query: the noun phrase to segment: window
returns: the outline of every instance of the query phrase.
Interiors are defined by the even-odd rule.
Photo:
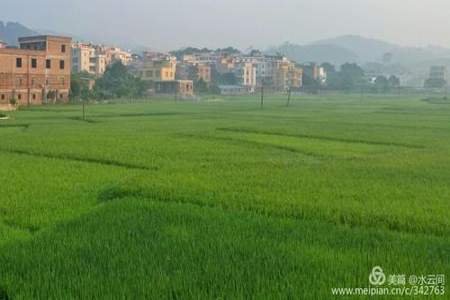
[[[61,52],[64,53],[66,52],[66,45],[61,45]]]
[[[51,61],[52,60],[48,59],[46,61],[46,68],[49,69],[51,68]]]
[[[32,99],[35,100],[36,100],[36,94],[32,94]]]
[[[34,69],[38,68],[37,67],[37,59],[36,58],[32,58],[31,61],[31,67]]]
[[[16,67],[18,68],[22,68],[22,58],[16,58]]]
[[[22,97],[21,96],[23,95],[19,94],[18,95],[18,100],[21,100]]]
[[[65,66],[65,61],[64,60],[60,60],[60,69],[63,70],[64,70]]]
[[[3,93],[1,96],[1,100],[5,100],[5,95]]]

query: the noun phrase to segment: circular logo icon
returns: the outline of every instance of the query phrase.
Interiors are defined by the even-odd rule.
[[[371,273],[369,276],[369,280],[370,284],[375,285],[381,285],[385,283],[386,277],[381,267],[379,266],[377,266],[373,268]]]

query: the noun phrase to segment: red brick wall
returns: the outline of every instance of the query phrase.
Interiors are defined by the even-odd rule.
[[[42,51],[19,49],[0,49],[0,103],[8,103],[14,96],[22,106],[30,104],[36,105],[41,104],[46,100],[46,95],[50,91],[57,95],[52,99],[48,99],[47,103],[63,102],[67,102],[70,89],[71,65],[71,40],[67,38],[49,37],[44,37],[47,44],[47,51]],[[17,58],[22,58],[22,67],[17,67],[16,62]],[[46,60],[51,60],[51,69],[46,68]],[[36,59],[36,67],[32,68],[32,60]],[[60,67],[60,61],[64,61],[64,69]],[[62,45],[65,45],[65,52],[62,52]]]

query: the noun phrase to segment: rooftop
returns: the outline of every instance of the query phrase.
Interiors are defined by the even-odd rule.
[[[61,36],[51,35],[40,35],[36,36],[29,36],[17,38],[19,42],[24,42],[38,40],[59,39],[58,40],[72,41],[71,40],[73,39],[70,37]]]
[[[11,48],[5,47],[7,48],[0,48],[0,54],[19,55],[34,55],[36,56],[45,55],[46,51],[40,50],[22,49],[15,47],[16,48]]]

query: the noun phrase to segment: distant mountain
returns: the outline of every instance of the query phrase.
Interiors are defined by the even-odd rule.
[[[314,61],[319,63],[324,62],[328,62],[339,65],[346,62],[355,62],[359,63],[374,62],[381,62],[382,58],[385,53],[398,53],[403,47],[379,40],[371,39],[353,35],[345,35],[339,37],[322,40],[303,46],[286,43],[274,48],[270,49],[271,52],[280,52],[288,56],[297,61],[302,62]]]
[[[379,40],[367,38],[355,35],[345,35],[339,37],[317,41],[312,45],[330,45],[337,46],[352,52],[356,54],[360,62],[369,62],[380,61],[385,53],[389,52],[393,52],[397,51],[401,47],[397,45]]]
[[[20,37],[28,36],[37,34],[38,33],[26,27],[19,23],[14,22],[10,22],[4,23],[0,20],[0,40],[2,40],[10,45],[17,45],[18,41],[16,40]]]
[[[9,22],[5,23],[0,20],[0,39],[10,45],[17,45],[19,37],[43,34],[56,35],[60,35],[72,37],[74,41],[92,42],[98,44],[102,44],[121,47],[121,48],[134,51],[138,53],[148,49],[148,48],[133,41],[126,39],[116,39],[112,37],[105,37],[91,36],[90,34],[82,35],[75,35],[70,33],[66,33],[60,32],[54,30],[40,29],[31,29],[19,23],[15,22]]]
[[[328,62],[338,66],[346,62],[355,62],[363,66],[366,71],[373,74],[395,75],[400,76],[405,84],[417,86],[423,86],[423,82],[428,76],[430,66],[435,65],[445,65],[450,70],[450,48],[434,46],[422,47],[406,47],[383,41],[354,35],[345,35],[339,37],[322,40],[306,45],[298,45],[290,43],[285,43],[277,47],[273,47],[267,50],[268,53],[280,53],[299,63],[303,63],[314,62],[319,63]],[[382,59],[389,52],[389,60]]]
[[[320,63],[323,62],[328,62],[339,65],[345,62],[356,62],[362,64],[377,62],[378,63],[383,63],[383,56],[387,53],[391,53],[391,60],[386,63],[393,64],[401,64],[410,66],[437,63],[441,62],[446,63],[450,58],[450,49],[436,46],[420,47],[406,47],[374,39],[371,39],[353,35],[346,35],[330,39],[322,40],[304,46],[289,43],[285,43],[277,47],[272,47],[268,51],[272,53],[279,52],[299,62],[307,62],[312,61]]]
[[[140,53],[144,51],[150,50],[149,48],[144,46],[129,39],[124,39],[122,38],[93,35],[89,33],[81,35],[76,35],[72,33],[58,32],[53,30],[43,29],[37,29],[35,30],[41,34],[58,35],[72,37],[73,41],[90,43],[107,45],[112,46],[116,46],[121,48],[127,50],[137,53]]]
[[[324,62],[331,62],[338,65],[342,64],[346,62],[356,62],[359,58],[357,54],[349,50],[339,46],[330,44],[313,44],[304,46],[292,44],[287,42],[277,47],[273,47],[267,51],[272,54],[280,53],[300,63],[315,62],[321,63]]]

